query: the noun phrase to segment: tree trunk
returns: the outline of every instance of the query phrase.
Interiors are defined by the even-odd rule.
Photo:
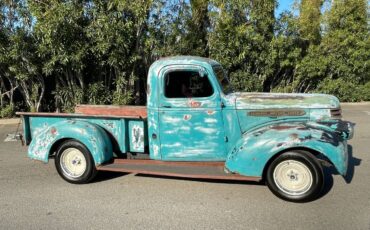
[[[41,90],[40,95],[38,100],[36,104],[36,112],[40,112],[41,103],[45,93],[45,85],[44,78],[41,76],[37,76],[38,81],[39,79]]]
[[[0,77],[0,109],[3,108],[4,104],[4,103],[3,99],[5,94],[3,93],[3,89],[5,90],[4,82],[3,81],[3,77]]]
[[[28,87],[28,82],[22,81],[20,81],[20,91],[25,101],[31,112],[33,112],[33,111],[35,108],[32,101]]]

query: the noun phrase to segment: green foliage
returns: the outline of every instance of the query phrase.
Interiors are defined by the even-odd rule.
[[[302,0],[300,6],[299,22],[300,34],[302,38],[302,40],[310,44],[318,44],[321,38],[320,31],[321,7],[323,3],[323,0]]]
[[[309,92],[313,91],[318,92],[330,92],[339,97],[344,101],[356,101],[365,99],[349,88],[354,87],[362,88],[370,81],[370,54],[368,51],[370,48],[370,42],[366,9],[367,5],[365,0],[353,0],[349,1],[337,0],[332,3],[331,8],[323,14],[321,23],[324,30],[320,35],[320,42],[313,42],[314,40],[307,44],[307,36],[312,38],[314,33],[312,27],[308,26],[309,22],[308,19],[315,20],[306,16],[305,22],[299,21],[297,29],[298,33],[289,34],[286,36],[296,40],[295,44],[303,48],[301,54],[297,56],[296,64],[290,68],[290,73],[291,79],[279,86],[280,90],[292,84],[294,92]],[[304,28],[312,33],[301,34]],[[313,10],[311,5],[307,11]],[[302,27],[302,23],[305,23],[307,27]],[[335,87],[342,87],[342,89],[335,89]],[[321,2],[314,0],[318,4]],[[292,20],[295,20],[293,16]]]
[[[102,82],[96,82],[89,85],[86,94],[85,92],[85,96],[87,99],[87,103],[89,104],[93,104],[97,105],[102,104],[108,104],[111,100],[111,96],[109,91]]]
[[[133,99],[133,95],[132,97],[133,92],[132,91],[126,92],[122,89],[124,89],[124,85],[128,84],[127,83],[123,77],[122,77],[117,80],[117,85],[116,90],[113,94],[113,101],[112,101],[114,105],[121,105],[130,104]]]
[[[359,86],[353,83],[345,81],[345,80],[341,78],[333,80],[329,79],[327,79],[323,80],[315,91],[317,92],[335,95],[342,101],[352,102],[361,101],[369,101],[370,99],[370,82],[364,85]]]
[[[83,96],[83,92],[80,88],[76,87],[74,88],[61,88],[57,89],[54,93],[56,99],[60,104],[61,102],[61,107],[62,111],[69,113],[75,112],[74,111],[74,109],[77,104],[81,104],[82,102]]]
[[[146,98],[145,88],[147,71],[152,62],[163,56],[186,55],[195,55],[209,57],[217,60],[228,70],[231,82],[235,89],[243,91],[286,92],[317,92],[334,94],[344,101],[356,101],[369,100],[370,70],[369,3],[365,0],[305,0],[297,1],[297,11],[287,11],[275,17],[277,0],[170,0],[140,0],[136,1],[122,0],[107,1],[103,0],[46,0],[40,1],[19,0],[15,1],[0,1],[0,90],[2,110],[9,111],[8,105],[16,104],[22,101],[23,110],[39,111],[43,109],[73,112],[75,105],[80,103],[103,104],[144,104]],[[22,100],[13,95],[22,95]]]
[[[8,105],[3,108],[0,108],[0,118],[9,118],[15,115],[15,112],[14,105]]]

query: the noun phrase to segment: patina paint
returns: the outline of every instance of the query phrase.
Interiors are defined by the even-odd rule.
[[[130,120],[128,121],[129,129],[129,136],[128,134],[129,140],[130,152],[138,152],[143,153],[145,150],[145,146],[147,146],[147,129],[146,124],[147,123],[142,120]]]
[[[312,149],[326,156],[336,168],[340,174],[345,175],[347,168],[347,142],[334,130],[321,129],[317,126],[313,126],[308,122],[290,122],[270,125],[245,133],[242,138],[231,151],[228,156],[225,166],[230,172],[237,173],[242,175],[257,176],[262,176],[263,171],[267,163],[275,154],[296,148]]]
[[[231,149],[235,146],[238,141],[242,137],[242,133],[240,128],[239,121],[236,110],[227,106],[226,106],[223,111],[223,119],[225,124],[224,124],[226,144],[226,152],[229,153]]]
[[[198,161],[206,160],[215,161],[224,160],[226,157],[224,131],[220,109],[211,114],[208,113],[208,109],[200,109],[202,110],[190,111],[166,110],[161,110],[160,115],[161,152],[163,160],[175,160]]]
[[[203,63],[203,66],[196,64],[192,64],[170,65],[165,67],[160,70],[158,79],[159,83],[159,122],[161,149],[162,160],[199,161],[206,161],[204,160],[215,161],[223,160],[226,158],[225,143],[225,136],[223,118],[221,108],[221,101],[216,79],[213,75],[211,66]],[[213,89],[213,93],[210,97],[188,98],[167,98],[164,94],[164,82],[166,74],[175,70],[188,71],[204,72],[204,77],[209,79]]]
[[[119,146],[119,151],[120,149],[121,153],[126,153],[128,150],[128,143],[126,139],[126,134],[127,130],[126,126],[127,120],[123,119],[115,118],[117,119],[101,119],[89,118],[88,121],[92,123],[96,124],[103,128],[107,133],[109,133],[114,142]]]
[[[309,109],[338,108],[340,107],[339,100],[335,97],[330,95],[322,94],[301,94],[273,93],[234,93],[233,96],[235,97],[236,105],[236,109],[265,109],[280,108],[289,109],[293,108],[296,109],[300,108]]]
[[[262,112],[267,110],[264,109],[258,110],[239,109],[237,112],[239,119],[240,125],[242,132],[243,133],[261,125],[267,125],[272,122],[280,122],[288,120],[291,121],[302,121],[309,120],[309,110],[307,109],[302,109],[305,113],[301,115],[295,116],[277,116],[273,117],[265,116],[257,116],[250,113],[253,112],[258,111]],[[272,111],[269,108],[268,111]],[[285,111],[289,111],[291,110],[287,110]]]
[[[330,109],[309,109],[310,113],[310,120],[313,121],[322,121],[333,120]]]
[[[158,118],[159,116],[158,108],[148,108],[148,134],[149,146],[150,158],[154,160],[161,160],[160,143],[158,136],[159,134]]]
[[[214,152],[217,158],[210,159],[210,154],[204,150],[203,158],[198,158],[200,151],[191,153],[191,149],[196,149],[196,144],[203,144],[207,141],[201,138],[206,135],[206,132],[215,131],[216,124],[214,124],[214,118],[217,117],[217,122],[222,122],[222,117],[219,117],[221,113],[220,108],[220,102],[217,103],[215,100],[191,100],[166,101],[167,104],[163,104],[163,86],[161,82],[164,72],[177,69],[185,70],[185,69],[206,71],[209,74],[211,74],[210,79],[216,92],[220,92],[220,88],[213,74],[212,65],[220,65],[216,61],[209,59],[190,56],[178,56],[180,57],[163,58],[153,63],[149,70],[147,83],[148,132],[150,159],[163,160],[214,160],[226,158],[226,151],[222,152]],[[192,123],[197,120],[197,130],[195,130],[196,125],[192,127],[198,134],[194,140],[180,139],[177,133],[170,133],[180,129],[183,138],[188,137],[191,127],[188,125]],[[164,113],[171,113],[170,117],[165,115],[163,119],[167,119],[166,123],[161,123],[164,106],[175,106],[178,113],[173,110]],[[216,128],[220,130],[217,144],[221,145],[221,149],[224,149],[225,137],[221,135],[223,124]],[[182,145],[188,146],[189,150],[188,154],[181,153],[180,148],[177,147],[179,140]],[[205,118],[200,119],[201,115],[206,115],[208,124],[202,126],[201,122],[206,122]],[[182,121],[177,124],[167,122],[173,122],[173,119]],[[162,147],[167,148],[168,151],[163,151]],[[212,109],[217,106],[218,112]],[[195,115],[192,113],[200,113],[202,114]],[[163,134],[161,130],[168,132]],[[214,145],[213,151],[217,148]],[[164,143],[167,139],[169,143]],[[218,96],[215,94],[213,99]],[[196,108],[197,112],[192,111]]]
[[[46,163],[48,161],[50,150],[55,142],[62,139],[74,139],[85,145],[89,150],[94,159],[96,165],[99,165],[112,159],[113,156],[112,151],[112,145],[108,136],[101,127],[92,123],[86,121],[74,119],[53,118],[39,117],[30,117],[30,123],[31,127],[37,127],[32,132],[32,140],[28,150],[28,156],[32,159],[40,160]]]

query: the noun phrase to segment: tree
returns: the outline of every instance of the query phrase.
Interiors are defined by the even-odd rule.
[[[9,69],[12,75],[15,76],[16,82],[20,85],[19,89],[29,109],[34,112],[39,112],[41,108],[41,103],[45,93],[45,87],[44,76],[42,75],[41,64],[42,63],[37,55],[37,43],[34,38],[25,31],[19,28],[11,38],[12,48],[8,51],[11,58],[11,62],[9,65]]]
[[[87,34],[91,44],[90,50],[100,67],[100,74],[104,75],[106,87],[110,88],[113,81],[115,88],[113,94],[113,104],[119,104],[142,103],[143,99],[143,87],[145,79],[145,69],[143,66],[144,57],[145,37],[147,29],[147,22],[152,2],[151,0],[146,0],[138,1],[134,4],[130,1],[98,1],[93,1],[89,11],[90,17],[90,24],[86,28]],[[139,100],[133,101],[134,97]]]
[[[347,101],[370,100],[370,52],[368,2],[364,0],[300,0],[298,5],[299,13],[287,11],[275,17],[276,0],[141,0],[137,1],[119,0],[106,1],[102,0],[46,0],[40,1],[18,0],[2,0],[0,6],[0,114],[11,114],[17,104],[22,103],[24,108],[32,111],[53,110],[72,112],[77,103],[132,104],[145,104],[146,77],[150,64],[162,56],[193,55],[209,57],[217,60],[228,70],[231,81],[235,88],[242,91],[319,92],[334,94]]]
[[[215,8],[212,14],[212,21],[213,29],[210,33],[209,40],[210,56],[218,60],[230,70],[230,77],[235,87],[240,90],[253,91],[270,91],[270,79],[273,73],[270,64],[271,57],[270,52],[271,42],[274,36],[274,26],[275,20],[274,15],[275,1],[271,0],[255,1],[250,0],[248,1],[228,1],[216,0],[212,2]]]
[[[85,66],[85,62],[88,52],[88,44],[84,28],[88,22],[84,13],[84,5],[82,1],[73,0],[69,1],[47,0],[45,1],[29,1],[30,10],[37,22],[34,27],[34,33],[40,42],[39,42],[37,51],[44,60],[43,65],[43,73],[48,76],[54,76],[56,84],[56,90],[55,95],[57,103],[57,107],[59,107],[58,101],[68,102],[72,102],[72,106],[76,103],[83,103],[83,92],[85,88],[85,78],[83,73]],[[71,110],[70,106],[66,106],[64,110]]]
[[[333,87],[330,86],[330,82],[340,87],[343,84],[363,85],[369,81],[370,73],[369,65],[370,57],[369,49],[370,45],[366,8],[367,5],[365,0],[351,0],[347,1],[337,0],[332,3],[330,10],[326,13],[324,22],[326,29],[319,45],[310,47],[307,52],[307,55],[303,58],[302,62],[297,65],[295,85],[297,91],[302,92],[314,91],[318,89],[322,92],[335,94],[341,98],[348,93],[341,91],[332,91]],[[343,86],[341,87],[350,90],[348,87]],[[345,100],[351,100],[347,96]],[[355,98],[355,96],[353,100],[360,100]]]
[[[300,6],[299,23],[300,36],[302,40],[306,43],[305,46],[312,45],[312,44],[317,45],[320,43],[321,35],[320,31],[321,15],[321,9],[323,2],[323,0],[301,0]]]
[[[188,31],[186,35],[185,40],[187,44],[188,50],[185,54],[189,54],[199,56],[203,56],[207,57],[209,55],[208,40],[208,30],[210,25],[210,21],[208,16],[208,12],[209,0],[190,0],[191,16],[187,23]]]
[[[1,52],[1,86],[4,88],[9,87],[9,90],[3,94],[8,95],[10,107],[14,107],[14,94],[15,90],[19,90],[23,97],[26,104],[31,111],[39,111],[41,107],[41,102],[44,96],[45,88],[44,80],[39,67],[40,61],[36,53],[36,43],[37,43],[30,32],[31,24],[30,15],[25,2],[20,0],[21,1],[7,1],[3,3],[2,8],[3,16],[6,15],[1,20],[3,24]]]

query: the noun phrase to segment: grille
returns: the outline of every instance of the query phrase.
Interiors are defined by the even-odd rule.
[[[337,109],[332,109],[330,110],[331,116],[333,119],[341,119],[342,117],[342,112],[340,108],[335,108]]]

